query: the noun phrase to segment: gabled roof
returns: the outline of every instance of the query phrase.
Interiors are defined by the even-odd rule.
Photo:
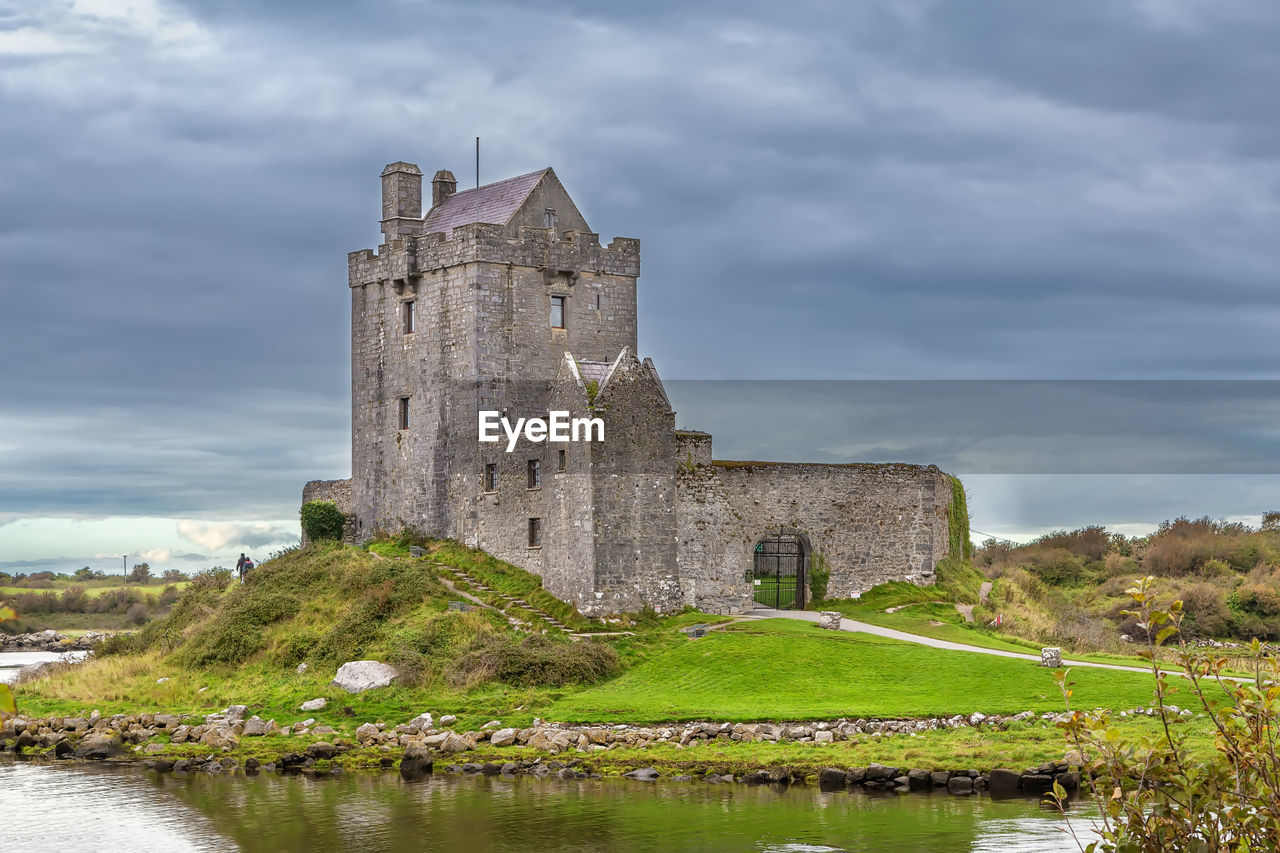
[[[446,235],[456,227],[476,222],[502,225],[506,225],[550,169],[546,168],[537,171],[456,193],[431,209],[424,218],[424,233],[444,231]]]

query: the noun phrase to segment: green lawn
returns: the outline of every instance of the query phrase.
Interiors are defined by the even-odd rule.
[[[1061,711],[1064,703],[1049,671],[1030,662],[971,653],[938,650],[861,634],[825,632],[811,623],[767,620],[734,625],[673,649],[639,665],[614,680],[561,699],[549,709],[548,718],[578,722],[653,722],[694,719],[755,720],[797,720],[845,716],[918,717],[973,712]],[[1072,672],[1077,706],[1125,708],[1148,704],[1153,694],[1150,675],[1081,668]]]

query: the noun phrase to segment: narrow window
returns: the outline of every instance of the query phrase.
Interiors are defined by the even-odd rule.
[[[566,471],[567,454],[566,450],[562,449],[558,451],[557,471],[562,472]]]
[[[552,328],[565,328],[565,296],[552,296],[551,297],[551,307],[550,324]]]
[[[544,209],[545,227],[550,228],[556,227],[556,210],[548,208],[549,209]]]
[[[410,425],[409,407],[410,397],[401,397],[399,400],[399,430],[408,430]]]
[[[536,489],[541,487],[541,481],[540,460],[534,459],[528,460],[528,480],[527,484],[529,489]]]
[[[403,333],[407,335],[415,332],[415,301],[410,300],[402,303],[402,317]]]
[[[484,490],[487,492],[497,492],[497,467],[495,463],[489,463],[485,465],[484,474]]]
[[[541,546],[542,542],[541,531],[541,522],[540,518],[528,518],[528,546],[532,548]]]

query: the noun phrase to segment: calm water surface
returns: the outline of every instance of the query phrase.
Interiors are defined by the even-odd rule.
[[[5,850],[56,851],[312,850],[317,851],[462,851],[466,853],[602,851],[645,853],[664,851],[748,851],[759,853],[878,850],[929,853],[956,851],[1075,851],[1059,816],[1033,801],[966,797],[819,792],[813,785],[783,789],[699,783],[639,783],[620,780],[578,781],[440,775],[409,783],[390,773],[356,773],[333,777],[281,776],[211,776],[204,773],[157,775],[134,768],[35,765],[0,761],[0,836]],[[1087,813],[1080,809],[1076,830],[1087,827]]]
[[[80,660],[84,658],[86,653],[81,651],[60,653],[56,652],[34,651],[0,651],[0,683],[9,683],[14,679],[21,667],[33,663],[63,659],[74,660]]]

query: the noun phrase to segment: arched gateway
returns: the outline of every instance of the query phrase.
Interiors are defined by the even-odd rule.
[[[805,609],[809,544],[803,533],[793,528],[781,527],[764,535],[757,541],[753,550],[753,564],[751,575],[754,588],[754,601],[758,606],[776,609]]]

